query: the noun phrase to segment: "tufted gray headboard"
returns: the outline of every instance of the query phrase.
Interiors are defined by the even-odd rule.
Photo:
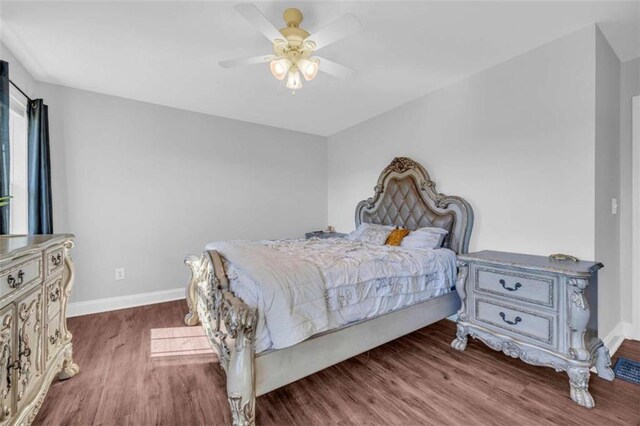
[[[443,228],[449,231],[443,246],[450,248],[458,254],[467,253],[469,241],[473,224],[473,211],[470,205],[461,197],[444,195],[436,191],[435,185],[422,165],[406,157],[396,157],[382,172],[374,189],[375,193],[373,197],[362,201],[357,205],[355,215],[356,226],[363,222],[388,225],[403,226],[411,230],[427,226]]]

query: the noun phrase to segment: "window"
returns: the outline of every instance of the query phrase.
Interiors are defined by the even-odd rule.
[[[10,202],[10,234],[27,234],[28,230],[28,222],[27,147],[27,98],[13,87],[11,87],[10,96],[10,115],[9,120],[10,142],[10,194],[12,198]]]

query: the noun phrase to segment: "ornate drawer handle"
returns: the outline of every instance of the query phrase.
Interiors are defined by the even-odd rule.
[[[17,359],[7,365],[7,389],[11,389],[11,377],[10,370],[13,369],[17,370],[21,370],[22,367],[20,361]]]
[[[60,297],[60,289],[59,287],[57,288],[49,294],[50,301],[52,302],[56,302]]]
[[[29,347],[25,347],[24,351],[19,354],[21,356],[25,356],[23,357],[29,358],[31,355],[31,349]]]
[[[518,316],[515,317],[514,321],[511,321],[506,319],[506,315],[504,312],[500,312],[499,314],[503,321],[508,324],[513,325],[515,325],[522,321],[522,318]]]
[[[55,345],[59,342],[60,338],[60,331],[57,329],[54,335],[50,336],[49,339],[50,343],[53,345]]]
[[[504,279],[500,279],[499,281],[503,288],[509,291],[516,291],[523,286],[522,285],[522,284],[518,282],[516,282],[514,287],[513,288],[509,287],[508,288]]]
[[[62,257],[61,253],[57,253],[57,255],[52,255],[51,258],[51,263],[55,266],[57,267],[58,266],[62,263]]]
[[[6,377],[6,385],[5,392],[9,392],[12,387],[12,376],[11,371],[12,369],[17,370],[19,375],[23,374],[22,373],[22,365],[19,359],[15,359],[14,361],[9,363],[6,368],[7,368]],[[10,350],[9,355],[6,361],[10,361],[11,357]]]
[[[17,279],[11,274],[8,275],[7,280],[8,285],[12,288],[18,288],[23,284],[24,276],[24,270],[20,269],[17,274]]]

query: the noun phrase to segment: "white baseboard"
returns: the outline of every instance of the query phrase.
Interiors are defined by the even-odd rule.
[[[116,310],[159,303],[177,300],[185,298],[185,288],[183,288],[136,294],[77,302],[72,302],[68,304],[67,311],[67,317],[72,317],[96,313]]]
[[[609,349],[610,355],[613,355],[618,349],[622,343],[626,339],[631,339],[632,333],[632,324],[630,323],[620,321],[614,328],[603,340],[605,346]]]

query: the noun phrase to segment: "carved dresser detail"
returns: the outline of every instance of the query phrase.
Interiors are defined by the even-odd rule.
[[[468,336],[480,339],[489,347],[530,364],[554,368],[558,372],[565,371],[569,378],[571,399],[580,405],[589,408],[595,407],[594,401],[588,390],[591,367],[595,366],[598,376],[610,381],[614,378],[608,350],[597,336],[597,271],[604,266],[600,263],[552,260],[547,257],[488,251],[458,255],[459,276],[456,287],[462,302],[457,321],[457,338],[450,344],[455,350],[465,351]]]
[[[55,375],[59,374],[60,379],[67,379],[78,373],[79,369],[72,359],[71,333],[66,328],[66,307],[73,283],[74,271],[70,253],[73,235],[0,236],[0,425],[27,425],[32,423]]]

